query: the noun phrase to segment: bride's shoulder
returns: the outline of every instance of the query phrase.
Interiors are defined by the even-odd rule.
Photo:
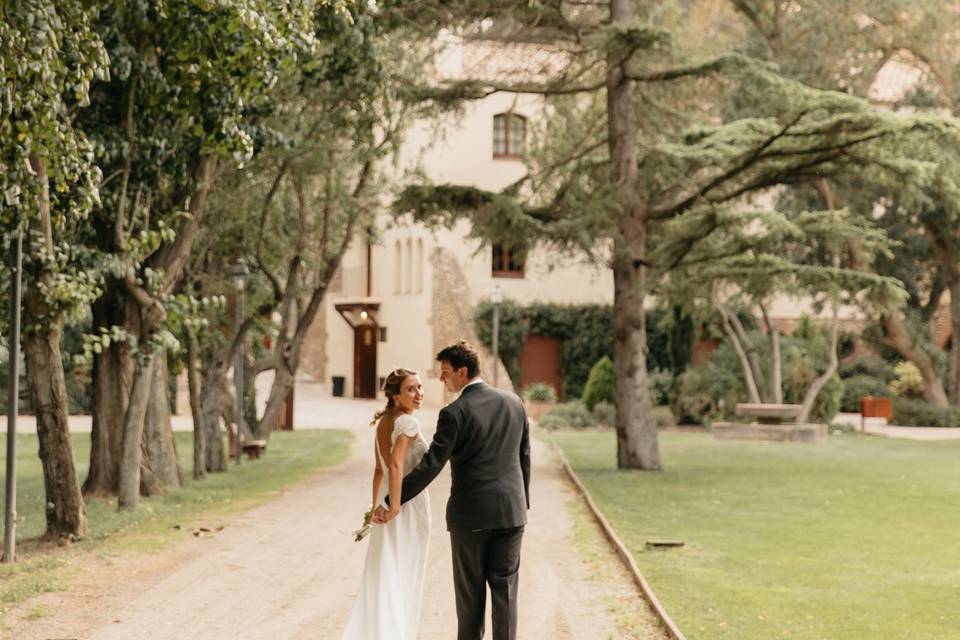
[[[394,423],[394,431],[406,435],[416,435],[419,431],[419,423],[414,416],[407,414],[402,414],[397,416]]]

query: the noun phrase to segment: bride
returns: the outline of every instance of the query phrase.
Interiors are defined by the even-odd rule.
[[[371,512],[384,503],[383,498],[389,491],[391,508],[386,517],[386,524],[373,526],[370,534],[364,569],[357,597],[345,628],[343,640],[416,640],[431,521],[429,498],[425,490],[399,508],[403,476],[414,469],[428,448],[417,421],[412,415],[423,403],[422,381],[414,370],[396,369],[385,379],[384,390],[388,400],[385,409],[375,413],[371,425],[376,424],[375,455]]]

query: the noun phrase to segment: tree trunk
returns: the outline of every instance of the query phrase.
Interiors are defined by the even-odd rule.
[[[779,404],[783,404],[782,367],[782,362],[780,336],[779,330],[776,328],[770,318],[765,305],[761,303],[759,306],[768,335],[771,353],[771,363],[770,396],[773,403]]]
[[[129,406],[125,417],[122,444],[122,453],[119,472],[118,505],[119,509],[131,509],[137,506],[141,488],[142,441],[147,409],[150,402],[151,389],[154,379],[154,363],[157,355],[150,353],[142,356],[143,360],[138,362]]]
[[[162,488],[177,487],[182,486],[182,471],[179,465],[174,437],[172,429],[168,378],[167,355],[164,349],[154,355],[154,378],[150,388],[150,395],[146,412],[143,436],[144,464],[152,471]],[[151,495],[156,492],[147,489],[143,495]]]
[[[893,348],[905,359],[913,363],[922,374],[925,400],[939,406],[949,406],[947,395],[942,381],[931,358],[911,336],[903,315],[898,311],[891,311],[881,314],[880,322],[884,335],[884,342]],[[871,267],[864,258],[860,242],[852,238],[847,244],[851,267],[856,270],[871,271]],[[826,179],[818,179],[815,184],[826,208],[832,210],[836,208],[835,197],[831,186]]]
[[[960,281],[955,285],[951,285],[950,289],[951,337],[951,343],[949,377],[949,398],[952,404],[960,406]]]
[[[275,369],[275,375],[263,414],[257,422],[254,434],[254,439],[267,439],[269,435],[275,428],[276,423],[284,402],[295,383],[295,373],[281,365]]]
[[[614,369],[618,468],[633,468],[658,471],[661,467],[657,429],[648,387],[646,360],[646,334],[644,304],[646,283],[643,268],[637,268],[630,250],[619,246],[614,263]]]
[[[948,387],[947,391],[950,403],[956,405],[960,405],[960,262],[952,248],[948,235],[942,230],[941,226],[932,220],[926,219],[924,225],[935,255],[940,266],[942,276],[950,295],[951,347],[949,362]],[[936,306],[935,302],[931,299],[931,306]]]
[[[803,424],[808,423],[816,400],[820,392],[837,370],[839,363],[837,348],[838,338],[838,315],[839,305],[834,299],[832,317],[830,351],[830,361],[827,370],[813,382],[804,397],[800,414],[797,419],[798,423]]]
[[[91,446],[89,471],[83,486],[83,495],[104,496],[116,495],[119,479],[119,464],[121,456],[124,421],[129,401],[135,365],[128,346],[124,343],[113,343],[94,357],[93,370],[93,396]],[[108,284],[106,294],[92,306],[94,335],[113,326],[125,326],[128,331],[132,329],[126,319],[128,315],[123,313],[122,306],[127,303],[117,292],[115,285]]]
[[[186,354],[186,369],[188,381],[189,399],[193,424],[193,479],[203,479],[206,475],[206,432],[201,402],[200,380],[197,368],[198,347],[196,337],[192,329],[188,326],[185,330]]]
[[[923,380],[924,396],[926,400],[938,406],[945,407],[950,405],[941,379],[931,356],[919,346],[911,335],[902,317],[896,314],[882,316],[882,324],[885,336],[885,342],[896,350],[905,359],[913,363],[919,370]]]
[[[614,283],[614,368],[618,467],[651,470],[661,469],[657,430],[649,394],[646,363],[646,322],[644,304],[647,291],[645,210],[639,194],[636,108],[632,98],[631,83],[624,73],[623,52],[612,50],[608,53],[606,75],[608,142],[610,157],[610,178],[618,200],[615,215],[621,235],[614,243],[613,263]],[[633,0],[610,0],[610,21],[613,26],[631,23],[635,18]]]
[[[733,326],[731,319],[732,313],[727,310],[722,304],[716,301],[715,306],[720,314],[723,322],[723,327],[738,357],[749,395],[752,403],[758,404],[762,402],[757,381],[754,375],[754,370],[745,350],[742,345],[739,337]]]
[[[224,406],[229,403],[229,396],[226,392],[226,372],[219,366],[206,366],[201,383],[200,402],[204,435],[205,463],[207,472],[222,472],[227,470],[227,451],[224,445],[224,435],[220,425],[221,419],[224,413]]]
[[[27,289],[24,302],[27,331],[24,332],[23,347],[26,363],[27,380],[35,413],[39,450],[44,479],[46,512],[46,539],[82,538],[86,532],[85,508],[74,464],[68,426],[68,402],[60,346],[64,322],[63,313],[49,308],[38,285]],[[37,158],[32,158],[32,163],[42,185],[39,205],[40,221],[38,230],[36,222],[32,223],[27,245],[28,265],[39,267],[40,273],[35,274],[35,283],[51,284],[51,275],[36,258],[34,242],[52,245],[52,231],[50,227],[50,206],[45,165]]]

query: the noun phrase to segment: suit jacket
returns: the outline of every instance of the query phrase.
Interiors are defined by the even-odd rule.
[[[452,486],[446,512],[448,530],[469,531],[517,527],[526,524],[529,501],[530,461],[529,425],[524,407],[516,395],[500,391],[480,382],[464,387],[459,398],[441,410],[433,440],[417,467],[404,478],[402,489],[402,504],[419,494],[439,473],[449,459],[451,465]]]

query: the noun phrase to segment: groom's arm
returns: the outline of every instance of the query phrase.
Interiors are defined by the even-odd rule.
[[[436,431],[430,446],[417,466],[403,480],[401,496],[401,504],[405,503],[423,491],[438,474],[449,459],[456,444],[459,430],[458,422],[447,409],[442,409],[439,415]],[[389,495],[385,500],[389,506]]]
[[[527,508],[530,509],[530,496],[529,492],[531,467],[530,460],[529,422],[525,416],[520,446],[520,464],[523,477],[524,486]]]

